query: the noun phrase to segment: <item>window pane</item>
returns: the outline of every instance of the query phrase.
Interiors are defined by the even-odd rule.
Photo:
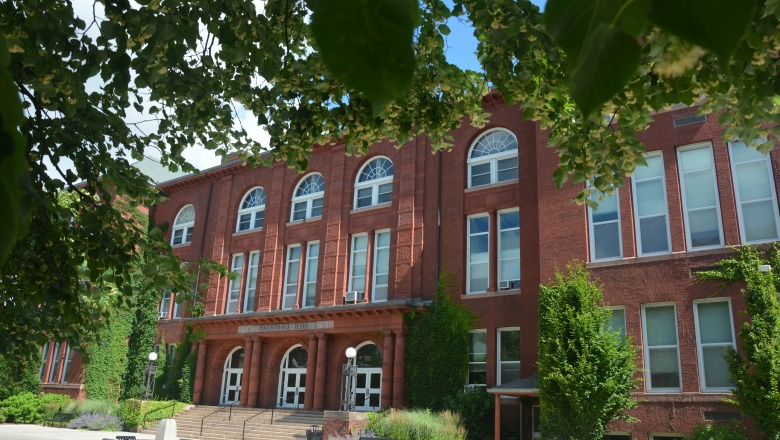
[[[489,246],[488,234],[481,235],[473,236],[470,239],[470,255],[472,263],[476,263],[487,262],[489,258],[489,254],[488,250]]]
[[[680,388],[679,375],[679,363],[676,346],[675,348],[651,349],[649,351],[650,359],[649,363],[650,371],[651,384],[653,388]]]
[[[363,207],[370,206],[372,202],[372,186],[367,188],[362,188],[358,190],[357,195],[357,208]]]
[[[739,163],[747,161],[758,160],[766,159],[766,155],[760,152],[759,152],[757,148],[748,147],[744,142],[739,141],[730,143],[733,159],[735,163]]]
[[[506,159],[498,160],[497,165],[498,173],[498,177],[497,181],[499,182],[518,178],[518,159],[516,156]]]
[[[501,383],[504,384],[520,379],[520,362],[513,362],[511,363],[502,363],[501,368]]]
[[[634,174],[634,178],[638,180],[642,180],[657,177],[663,177],[663,158],[659,155],[654,155],[656,156],[645,157],[646,163],[647,161],[647,166],[639,166],[635,168]]]
[[[489,232],[489,216],[482,216],[478,217],[470,218],[469,221],[470,227],[469,231],[471,235],[483,232]]]
[[[500,331],[500,337],[501,341],[500,354],[502,362],[509,361],[520,361],[520,330],[512,330],[510,331]]]
[[[640,217],[651,215],[666,214],[666,195],[664,191],[662,180],[655,180],[653,181],[639,182],[635,184],[636,188],[637,212]]]
[[[593,229],[594,237],[594,247],[595,259],[600,259],[620,257],[621,256],[619,223],[615,222],[611,223],[594,225]]]
[[[378,197],[378,203],[386,203],[392,201],[392,183],[386,183],[388,184],[383,184],[379,186],[378,191],[379,192]]]
[[[501,259],[516,258],[520,258],[520,231],[516,229],[514,230],[506,231],[502,231],[500,235],[501,245]]]
[[[648,346],[677,345],[677,332],[675,318],[675,307],[671,306],[647,307],[645,310],[647,342]]]
[[[699,247],[720,245],[721,241],[719,227],[719,221],[716,208],[689,212],[688,221],[689,219],[689,227],[691,238],[691,247],[695,248]]]
[[[260,211],[256,213],[255,219],[254,228],[261,228],[263,227],[264,217],[264,211]]]
[[[744,204],[742,205],[742,212],[747,242],[772,240],[777,238],[777,230],[775,221],[776,217],[772,200],[766,200],[766,201]]]
[[[594,193],[591,197],[592,200],[598,203],[597,208],[592,210],[593,223],[615,220],[618,218],[618,200],[617,193],[610,195],[604,195],[604,200],[599,200],[602,195],[603,194],[594,192]]]
[[[712,302],[697,303],[698,320],[700,337],[700,342],[705,344],[712,343],[732,343],[732,335],[731,322],[728,302],[724,301]]]
[[[469,356],[469,361],[472,362],[479,361],[477,362],[482,362],[486,361],[486,332],[480,331],[478,332],[473,332],[469,333],[469,345],[470,349]]]
[[[749,201],[759,199],[771,198],[772,194],[771,190],[772,186],[768,173],[766,161],[740,165],[736,166],[736,174],[739,193],[741,202]]]
[[[239,231],[244,231],[249,229],[250,227],[251,218],[251,214],[243,214],[240,216],[239,225]]]
[[[483,185],[491,183],[490,172],[490,162],[470,166],[471,172],[471,187]]]
[[[680,165],[683,172],[688,172],[712,168],[712,157],[711,150],[708,146],[704,148],[698,148],[681,152],[680,153]]]
[[[620,333],[621,338],[626,336],[625,322],[625,310],[621,308],[617,308],[615,309],[610,309],[611,311],[610,319],[609,324],[609,330],[612,332],[616,332]]]
[[[716,196],[713,176],[711,170],[684,175],[684,181],[686,201],[686,205],[688,209],[692,209],[712,206],[716,205]]]
[[[644,218],[639,220],[639,224],[641,233],[641,239],[642,253],[669,252],[666,215]]]
[[[322,211],[324,200],[323,198],[320,198],[312,200],[312,207],[311,216],[312,218],[317,217],[321,217],[322,215]]]
[[[504,230],[505,229],[519,228],[519,211],[515,212],[500,213],[499,219],[500,229]]]
[[[725,357],[725,346],[720,345],[716,346],[702,347],[702,356],[704,367],[705,383],[707,388],[730,388],[734,386],[729,379],[729,375],[728,364]]]
[[[294,207],[293,220],[302,220],[306,218],[306,202],[299,202],[294,204]]]
[[[376,235],[377,245],[380,247],[386,247],[390,245],[390,233],[388,232],[381,232],[383,233],[379,233]]]
[[[470,270],[470,292],[483,292],[487,290],[488,286],[488,279],[489,275],[488,264],[484,263],[485,264],[475,264],[471,265]]]

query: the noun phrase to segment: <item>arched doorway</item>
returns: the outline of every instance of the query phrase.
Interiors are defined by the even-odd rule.
[[[228,405],[238,403],[240,399],[241,386],[244,363],[244,351],[242,347],[237,347],[229,354],[225,362],[223,374],[220,402],[221,405]]]
[[[279,391],[277,403],[277,407],[298,408],[303,404],[305,396],[306,370],[308,355],[307,351],[299,344],[290,348],[283,358],[280,370],[279,381]]]
[[[373,343],[369,342],[365,342],[358,347],[356,356],[357,372],[353,389],[355,394],[355,409],[358,411],[379,411],[381,402],[382,365],[383,361],[381,350]]]

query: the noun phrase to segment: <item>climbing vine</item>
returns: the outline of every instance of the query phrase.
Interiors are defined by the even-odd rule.
[[[120,398],[122,380],[127,364],[127,346],[126,342],[131,326],[132,316],[116,309],[111,317],[111,325],[101,328],[97,336],[97,342],[86,346],[86,358],[83,383],[88,398],[111,401],[116,401]]]
[[[468,370],[468,333],[476,324],[476,316],[451,298],[451,293],[453,284],[451,274],[443,271],[438,280],[436,301],[423,311],[413,311],[406,316],[409,335],[407,340],[406,369],[406,403],[412,408],[427,408],[437,411],[445,409],[448,398],[454,398],[463,388]]]

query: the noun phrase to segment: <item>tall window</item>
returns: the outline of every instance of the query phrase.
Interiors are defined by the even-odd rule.
[[[741,239],[742,243],[758,243],[777,240],[780,236],[777,201],[771,165],[768,155],[760,152],[755,148],[750,148],[743,142],[733,142],[729,145],[736,200],[738,210]]]
[[[51,343],[48,342],[43,345],[41,352],[41,361],[38,374],[40,382],[41,381],[43,381],[43,374],[45,366],[47,361],[49,348],[50,348]]]
[[[696,327],[696,335],[699,364],[700,384],[702,392],[728,392],[734,387],[729,378],[729,371],[724,349],[728,347],[735,350],[733,323],[730,302],[726,299],[723,300],[707,300],[694,302],[694,315]]]
[[[636,228],[638,256],[668,253],[671,251],[668,216],[668,208],[665,184],[663,157],[660,152],[645,154],[646,166],[636,167],[632,180],[634,207],[634,212]]]
[[[355,196],[354,207],[359,208],[377,205],[391,202],[392,197],[393,177],[393,164],[388,158],[382,157],[378,157],[366,163],[358,175],[358,179],[355,185]]]
[[[294,307],[296,300],[298,288],[298,280],[300,265],[301,249],[301,245],[292,245],[288,247],[286,266],[286,274],[282,304],[282,309],[291,309]]]
[[[678,392],[682,391],[681,384],[680,364],[675,305],[671,304],[662,304],[658,305],[647,305],[643,307],[643,325],[644,339],[645,373],[648,391],[655,392]]]
[[[162,298],[160,302],[160,306],[158,316],[159,319],[167,319],[169,316],[170,305],[172,301],[172,292],[169,290],[165,290]]]
[[[72,358],[72,353],[71,348],[69,343],[67,345],[62,372],[60,378],[60,384],[67,384],[67,376],[69,368]]]
[[[187,205],[180,210],[174,221],[171,244],[174,246],[184,244],[191,243],[194,229],[195,215],[195,208],[191,205]]]
[[[372,301],[386,301],[388,298],[389,272],[390,248],[390,230],[384,230],[375,232],[374,268],[373,275]]]
[[[499,289],[506,288],[519,288],[520,276],[520,222],[519,211],[515,210],[511,211],[498,213],[499,230],[498,257],[499,258],[498,271]]]
[[[503,129],[495,129],[487,132],[478,138],[471,148],[468,159],[469,187],[476,187],[510,180],[518,178],[518,146],[516,138],[510,131]]]
[[[352,241],[350,267],[349,291],[355,291],[365,293],[366,289],[366,270],[367,260],[368,238],[368,234],[357,234],[352,236]]]
[[[238,217],[236,231],[239,232],[262,228],[263,226],[266,197],[263,187],[256,187],[247,192],[242,201],[238,213]]]
[[[599,205],[595,209],[588,206],[589,220],[590,250],[592,261],[596,261],[618,259],[622,257],[622,246],[620,226],[619,199],[619,194],[617,188],[612,195],[606,194],[594,189],[591,195],[591,200]]]
[[[307,246],[305,273],[304,277],[305,281],[303,288],[303,296],[302,307],[314,307],[316,299],[316,287],[318,271],[318,265],[320,245],[319,242],[310,242]]]
[[[489,280],[489,267],[490,263],[489,259],[489,239],[490,219],[488,215],[484,214],[483,215],[473,216],[468,218],[468,234],[467,253],[468,257],[467,272],[467,293],[478,293],[487,291]]]
[[[168,367],[174,364],[175,359],[176,355],[176,345],[174,344],[167,344],[166,349],[165,367]]]
[[[486,330],[482,329],[469,332],[469,360],[468,385],[486,386],[487,358],[487,343]]]
[[[231,272],[235,274],[235,279],[229,280],[228,287],[228,295],[226,303],[225,314],[236,313],[239,307],[240,290],[242,277],[244,258],[244,254],[234,254],[232,261]]]
[[[707,143],[679,148],[677,152],[678,156],[679,168],[687,244],[689,250],[693,250],[723,247],[723,235],[712,147]]]
[[[177,294],[173,294],[172,296],[173,306],[172,318],[176,319],[181,318],[181,312],[183,305],[178,301],[176,301]]]
[[[57,375],[57,370],[60,364],[60,356],[61,343],[56,343],[54,351],[51,366],[47,382],[50,383],[56,383]]]
[[[300,181],[295,190],[292,200],[292,208],[291,221],[303,220],[322,216],[323,205],[324,201],[324,178],[319,174],[311,174]]]
[[[517,327],[510,329],[499,329],[497,333],[498,341],[498,372],[498,376],[497,385],[505,384],[520,379],[520,331]]]
[[[243,308],[242,309],[244,313],[250,313],[255,311],[255,302],[257,286],[259,259],[260,255],[259,251],[254,251],[249,254],[247,279],[246,282]]]

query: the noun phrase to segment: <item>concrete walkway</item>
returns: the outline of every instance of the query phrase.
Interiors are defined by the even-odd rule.
[[[15,424],[0,424],[0,439],[7,440],[91,440],[114,439],[118,436],[135,436],[137,440],[154,440],[154,436],[147,434],[120,432],[97,431],[77,430],[64,428],[44,427],[37,425]]]

